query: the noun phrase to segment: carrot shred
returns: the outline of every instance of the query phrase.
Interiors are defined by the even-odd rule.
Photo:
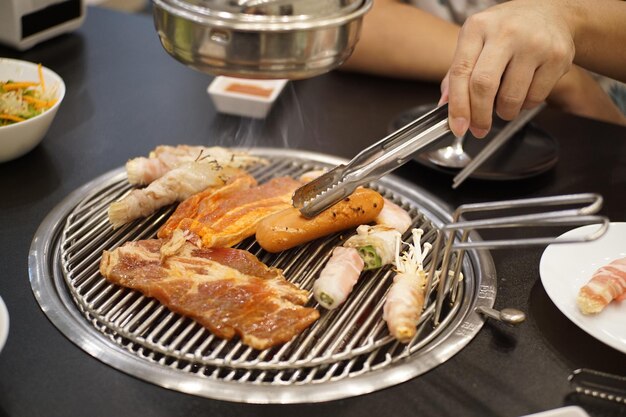
[[[38,65],[38,69],[39,81],[43,92],[44,90],[45,92],[45,81],[43,76],[43,72],[41,63],[39,63]]]
[[[13,82],[9,83],[5,83],[2,88],[6,91],[13,90],[15,90],[23,88],[31,87],[39,85],[39,83],[35,82]]]
[[[29,96],[24,95],[22,98],[25,101],[33,104],[37,107],[46,107],[50,106],[49,102],[44,100],[42,100]]]
[[[11,120],[9,121],[20,122],[25,120],[27,119],[21,118],[22,117],[6,114],[0,114],[0,119]]]
[[[17,107],[10,111],[3,109],[4,113],[0,113],[0,127],[13,122],[21,122],[36,116],[49,109],[57,103],[59,99],[54,99],[46,100],[42,93],[45,88],[45,83],[42,64],[37,65],[39,81],[16,81],[0,82],[0,90],[2,93],[0,99],[4,105],[5,102],[4,97],[5,92],[10,93],[6,96],[12,98],[14,102],[17,99],[22,104],[16,104],[9,100],[9,108]],[[27,110],[20,110],[23,106],[27,106]]]
[[[38,99],[33,97],[24,95],[22,98],[24,101],[32,104],[38,109],[47,109],[53,106],[58,101],[57,99],[45,100]]]

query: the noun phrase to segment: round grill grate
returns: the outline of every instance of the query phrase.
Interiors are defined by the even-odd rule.
[[[260,352],[237,341],[221,340],[190,319],[171,312],[157,301],[134,291],[108,283],[98,272],[102,250],[110,250],[128,241],[151,238],[173,210],[169,208],[115,230],[107,222],[107,206],[132,190],[121,168],[95,180],[68,196],[43,222],[33,241],[30,257],[31,284],[42,308],[60,330],[85,350],[114,367],[159,385],[213,398],[246,402],[299,402],[322,401],[365,393],[397,383],[418,375],[443,362],[467,344],[482,326],[482,319],[473,310],[478,305],[492,307],[495,295],[495,274],[491,258],[486,251],[468,251],[463,262],[464,279],[453,302],[448,302],[439,326],[433,327],[434,294],[427,302],[417,335],[410,344],[400,344],[389,335],[382,317],[382,305],[393,276],[389,268],[364,274],[345,304],[333,311],[323,311],[319,320],[292,341]],[[254,254],[265,264],[282,269],[286,278],[302,288],[310,290],[316,277],[344,233],[319,240],[279,254],[267,254],[251,237],[237,246]],[[434,242],[437,228],[449,221],[450,211],[422,190],[391,175],[370,186],[409,212],[414,226],[424,229],[424,241]],[[298,176],[310,170],[331,167],[344,161],[324,155],[286,150],[257,149],[252,152],[270,160],[270,165],[251,170],[260,183],[277,176]],[[312,297],[307,305],[316,306]],[[380,372],[390,373],[381,379]]]

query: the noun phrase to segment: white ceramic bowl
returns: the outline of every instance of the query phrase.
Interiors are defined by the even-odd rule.
[[[208,87],[208,92],[218,112],[256,118],[265,118],[274,103],[286,84],[288,80],[259,80],[245,79],[223,76],[217,76]]]
[[[0,126],[0,162],[8,161],[24,155],[40,143],[47,132],[65,95],[65,85],[61,77],[47,67],[42,67],[43,78],[47,89],[56,89],[56,95],[57,101],[52,107],[36,117],[20,122],[5,126]],[[20,81],[35,81],[39,80],[38,65],[30,62],[5,58],[0,58],[0,80],[5,81],[9,80]]]

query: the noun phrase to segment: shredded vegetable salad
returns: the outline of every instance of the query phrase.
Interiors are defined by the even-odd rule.
[[[12,80],[0,81],[0,126],[4,126],[20,122],[36,116],[51,108],[57,101],[55,92],[50,89],[47,90],[43,76],[41,64],[38,67],[39,81],[16,81]]]

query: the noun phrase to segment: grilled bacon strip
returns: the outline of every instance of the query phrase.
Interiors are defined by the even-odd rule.
[[[218,212],[213,212],[216,208],[216,202],[224,202],[230,197],[257,185],[257,181],[250,175],[247,174],[235,179],[230,183],[219,188],[209,188],[191,196],[179,204],[174,212],[168,219],[164,225],[158,230],[158,237],[165,239],[170,238],[174,232],[185,219],[192,219],[199,216],[200,213],[205,212],[207,216],[213,216]]]
[[[619,301],[626,299],[626,258],[620,258],[598,269],[593,275],[590,281],[580,289],[577,300],[577,303],[582,313],[587,315],[600,313],[606,306],[614,300]]]
[[[187,239],[200,243],[204,247],[227,247],[235,245],[247,237],[254,235],[258,224],[264,217],[290,207],[292,194],[302,183],[290,177],[279,177],[257,186],[253,186],[249,180],[234,181],[233,186],[215,190],[210,190],[181,203],[177,209],[157,234],[159,238],[167,239],[171,237],[176,229],[183,230]]]
[[[112,251],[104,251],[100,266],[100,273],[112,283],[139,291],[145,295],[156,299],[173,311],[193,319],[219,337],[229,340],[238,334],[244,344],[261,350],[289,341],[318,319],[320,313],[315,309],[302,306],[308,301],[308,292],[300,289],[285,279],[280,270],[268,267],[247,251],[229,248],[199,248],[188,242],[175,254],[162,263],[160,259],[161,240],[154,239],[127,243]]]

